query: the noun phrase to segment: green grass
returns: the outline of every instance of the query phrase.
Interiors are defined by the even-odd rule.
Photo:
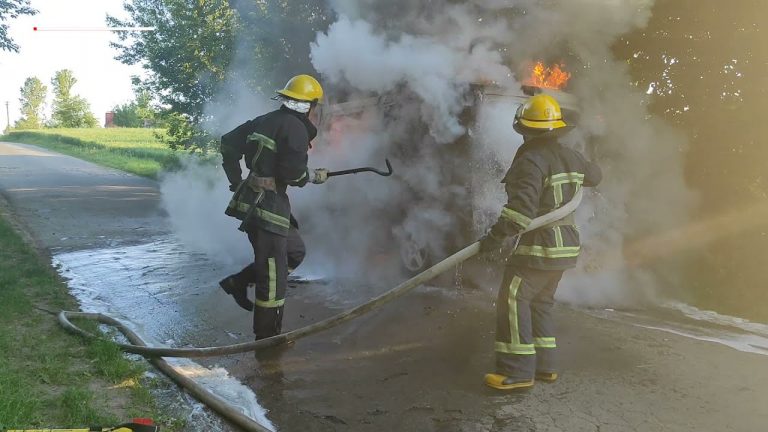
[[[161,171],[177,169],[180,164],[178,154],[159,141],[154,134],[162,134],[163,130],[153,129],[113,128],[95,128],[91,129],[49,129],[13,131],[0,137],[0,140],[20,143],[33,144],[101,165],[155,179]]]
[[[94,425],[114,425],[119,424],[119,420],[111,416],[106,416],[99,411],[96,407],[96,403],[93,392],[81,387],[69,387],[63,393],[60,399],[64,415],[64,421],[69,424]]]
[[[119,347],[115,344],[105,340],[92,341],[88,349],[88,356],[93,359],[94,367],[99,375],[114,383],[118,383],[129,377],[137,376],[144,372],[144,368],[140,364],[125,361],[121,361],[123,354]]]
[[[32,427],[86,427],[92,425],[116,425],[137,416],[167,419],[162,425],[164,431],[182,430],[183,423],[170,418],[159,411],[144,384],[145,363],[128,360],[114,343],[106,341],[87,342],[66,332],[59,327],[54,316],[46,311],[75,310],[77,305],[51,267],[29,246],[22,239],[6,220],[0,217],[0,429]],[[91,332],[98,331],[95,323],[89,321],[77,323]]]

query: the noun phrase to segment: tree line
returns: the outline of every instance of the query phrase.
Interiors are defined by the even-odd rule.
[[[44,110],[48,92],[48,88],[38,77],[30,77],[26,79],[21,89],[20,103],[22,116],[13,126],[18,129],[38,129],[44,127],[58,127],[73,128],[96,127],[98,123],[90,108],[90,104],[82,97],[71,92],[77,80],[71,70],[63,69],[56,72],[51,81],[53,90],[52,114],[50,119],[45,118]]]
[[[45,109],[48,96],[48,87],[37,77],[30,77],[26,79],[20,91],[21,118],[15,122],[14,128],[19,129],[62,128],[90,128],[98,126],[98,121],[92,112],[88,101],[79,95],[73,94],[72,90],[77,81],[72,71],[67,69],[63,69],[56,72],[51,81],[53,92],[53,99],[50,118],[45,118]],[[152,98],[146,90],[138,90],[134,100],[114,107],[113,125],[119,127],[136,127],[159,126],[162,122],[152,104]]]
[[[294,74],[314,72],[310,61],[309,50],[317,32],[326,30],[335,17],[327,1],[297,2],[277,0],[123,0],[127,18],[107,17],[107,25],[123,27],[155,27],[153,32],[117,32],[118,41],[112,44],[117,51],[116,59],[127,65],[141,65],[145,70],[144,78],[134,78],[135,100],[115,107],[115,125],[140,126],[149,123],[165,127],[167,131],[163,138],[172,148],[207,149],[216,145],[218,137],[210,136],[201,125],[215,123],[218,119],[208,117],[204,106],[215,98],[225,101],[234,100],[239,94],[270,95]],[[40,127],[70,124],[81,125],[92,124],[90,116],[84,112],[82,99],[63,99],[63,103],[54,102],[52,118],[47,121],[42,118],[41,92],[45,93],[45,87],[39,79],[29,78],[22,89],[23,124]],[[226,84],[237,82],[240,86],[234,89]],[[28,0],[12,0],[21,4]]]
[[[108,25],[123,27],[155,27],[153,32],[119,32],[119,41],[112,44],[118,51],[117,60],[129,65],[141,65],[146,71],[144,79],[135,81],[138,87],[149,94],[166,122],[167,131],[163,139],[173,148],[199,148],[204,150],[216,146],[218,137],[208,135],[200,125],[215,123],[218,119],[207,117],[204,106],[213,99],[235,100],[237,93],[272,95],[275,89],[283,86],[288,78],[299,73],[313,73],[308,49],[317,32],[327,29],[333,18],[331,10],[326,1],[299,2],[278,0],[124,0],[124,8],[128,18],[107,17]],[[226,84],[233,82],[240,84],[234,89]]]

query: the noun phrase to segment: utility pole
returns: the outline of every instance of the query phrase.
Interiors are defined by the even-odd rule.
[[[5,106],[6,104],[6,109],[7,125],[4,133],[6,133],[10,132],[10,125],[9,106],[9,101],[6,101]]]

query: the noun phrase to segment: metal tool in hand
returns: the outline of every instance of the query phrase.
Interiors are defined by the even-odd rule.
[[[390,162],[388,159],[384,159],[387,167],[387,171],[383,171],[372,167],[364,167],[353,169],[329,172],[328,177],[345,175],[350,174],[354,174],[364,172],[372,172],[382,176],[390,176],[394,173]]]

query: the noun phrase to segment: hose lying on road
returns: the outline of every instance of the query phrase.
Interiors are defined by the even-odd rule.
[[[263,426],[209,391],[204,387],[181,373],[162,358],[153,356],[148,359],[152,364],[195,398],[227,420],[235,424],[248,432],[272,432],[272,430]],[[75,326],[68,321],[67,316],[78,318],[89,319],[113,326],[123,333],[133,346],[148,348],[145,342],[134,332],[118,320],[103,314],[95,313],[69,312],[63,311],[59,313],[59,323],[68,323],[64,327],[69,330],[77,329],[76,334],[89,334]]]
[[[261,340],[225,346],[196,348],[149,347],[137,335],[116,319],[100,313],[92,313],[61,311],[58,316],[59,323],[67,330],[87,338],[97,338],[98,336],[81,329],[70,322],[69,318],[81,318],[95,320],[104,324],[115,326],[126,335],[131,344],[118,344],[123,351],[147,356],[162,371],[183,387],[189,390],[196,398],[227,418],[249,431],[262,431],[267,430],[227,404],[188,378],[180,374],[166,362],[158,357],[182,357],[189,358],[219,356],[259,350],[287,343],[318,332],[331,328],[360,316],[404,295],[411,290],[476,255],[479,251],[479,242],[475,242],[396,287],[361,305],[311,325]],[[583,190],[579,189],[572,200],[562,207],[552,212],[534,219],[524,232],[530,231],[561,219],[576,210],[582,198]]]
[[[180,357],[189,358],[219,356],[254,351],[287,343],[333,327],[362,315],[404,295],[411,290],[472,257],[479,252],[479,242],[475,242],[396,287],[367,302],[349,310],[305,327],[257,341],[216,347],[190,348],[149,347],[145,345],[131,344],[119,344],[120,348],[126,352],[138,354],[149,357]],[[59,315],[59,322],[64,328],[87,338],[98,337],[70,323],[69,318],[83,318],[95,320],[105,324],[114,325],[118,321],[102,314],[62,311]],[[558,220],[573,212],[581,201],[582,189],[579,190],[573,199],[564,206],[552,212],[534,219],[524,232],[530,231]]]

